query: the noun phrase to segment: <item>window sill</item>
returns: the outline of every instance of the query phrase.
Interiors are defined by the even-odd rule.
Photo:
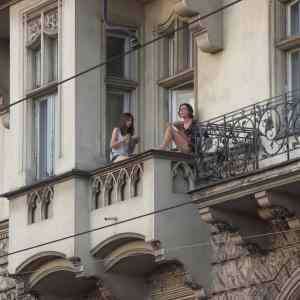
[[[285,51],[294,49],[300,47],[300,34],[296,35],[290,36],[285,39],[282,40],[276,43],[276,47],[281,50],[285,50]]]
[[[173,76],[166,78],[162,79],[157,82],[159,86],[166,88],[174,88],[182,86],[188,83],[193,83],[194,79],[194,69],[192,68],[188,69],[187,69]]]
[[[109,76],[110,77],[106,77],[105,81],[107,86],[111,88],[115,88],[120,89],[127,91],[131,91],[137,88],[139,84],[135,81],[117,77]]]
[[[58,83],[59,82],[55,81],[43,86],[26,92],[26,96],[32,98],[36,97],[43,96],[50,93],[58,91],[57,90]]]

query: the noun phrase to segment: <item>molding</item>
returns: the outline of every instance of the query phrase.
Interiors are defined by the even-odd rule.
[[[199,40],[197,43],[198,47],[204,52],[213,54],[223,50],[223,13],[221,12],[212,16],[202,21],[200,27],[202,27],[202,23],[206,30],[206,34],[200,36]],[[175,8],[176,14],[187,17],[192,17],[197,14],[204,15],[208,14],[217,9],[220,9],[222,5],[223,0],[205,0],[201,1],[197,0],[181,0],[176,4]]]
[[[130,92],[131,91],[135,89],[139,86],[139,83],[135,81],[111,76],[107,77],[106,76],[105,82],[108,88],[113,89],[119,89]]]
[[[120,246],[129,242],[136,241],[140,241],[138,240],[144,241],[145,239],[144,235],[128,232],[130,233],[125,233],[117,234],[113,236],[108,238],[93,248],[90,252],[92,256],[97,257],[103,258],[116,248],[120,247]]]
[[[35,263],[40,260],[44,263],[45,261],[49,261],[53,259],[61,258],[65,258],[66,257],[65,254],[55,251],[44,251],[46,252],[41,252],[34,255],[30,257],[21,263],[16,269],[16,273],[24,272],[25,271],[32,270],[29,266],[33,263]],[[45,259],[48,258],[48,260]]]
[[[292,35],[294,36],[290,36],[285,39],[281,40],[276,43],[276,47],[281,50],[285,50],[286,51],[294,49],[299,47],[300,45],[300,35]]]
[[[9,111],[5,111],[5,112],[0,114],[1,123],[4,128],[9,129],[10,129],[10,113]]]
[[[226,179],[222,181],[201,187],[188,193],[192,195],[193,202],[197,203],[200,208],[236,199],[247,195],[251,195],[266,190],[270,190],[273,188],[300,180],[300,160],[298,157],[297,159],[282,163],[275,166],[268,167],[234,178]]]
[[[194,157],[190,154],[186,154],[178,152],[174,152],[161,150],[156,150],[152,149],[147,151],[133,156],[126,160],[115,163],[110,164],[91,171],[75,169],[62,174],[50,177],[28,185],[26,185],[18,189],[1,194],[0,197],[7,198],[9,200],[44,186],[47,185],[54,185],[70,179],[77,178],[84,178],[88,179],[93,176],[98,175],[104,176],[109,173],[116,172],[120,171],[121,169],[133,167],[138,163],[152,159],[163,159],[171,161],[192,161]]]
[[[194,70],[193,68],[189,68],[171,77],[165,78],[158,81],[157,84],[162,87],[167,88],[173,88],[178,87],[182,85],[185,85],[189,83],[194,83]]]
[[[77,178],[88,178],[90,174],[86,171],[75,169],[74,169],[70,171],[59,175],[50,177],[39,181],[32,184],[27,185],[15,190],[5,193],[1,194],[0,197],[8,198],[8,200],[27,193],[34,190],[41,188],[47,185],[52,185],[57,184],[70,179]]]
[[[204,31],[204,32],[200,34],[195,38],[197,47],[201,50],[206,53],[214,54],[220,52],[222,49],[223,51],[223,42],[221,38],[216,38],[208,33],[208,31]]]

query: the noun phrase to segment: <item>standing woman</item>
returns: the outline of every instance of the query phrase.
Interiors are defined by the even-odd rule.
[[[114,128],[112,133],[111,142],[111,157],[110,155],[111,162],[116,162],[124,160],[129,158],[133,154],[135,146],[139,141],[139,137],[134,137],[134,119],[132,114],[128,113],[123,113],[120,118],[119,122],[118,127]]]

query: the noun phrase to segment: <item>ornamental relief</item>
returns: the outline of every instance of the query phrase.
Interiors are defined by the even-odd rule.
[[[137,164],[127,167],[116,170],[113,170],[105,174],[99,174],[94,176],[91,181],[92,199],[92,205],[93,209],[96,209],[114,204],[115,203],[124,201],[141,195],[142,191],[142,186],[143,168],[143,164]]]
[[[30,44],[34,42],[40,37],[41,33],[41,18],[39,17],[32,20],[30,20],[27,24],[27,42]]]
[[[27,23],[27,45],[31,45],[37,41],[40,37],[42,33],[44,33],[48,35],[56,35],[58,32],[58,10],[59,9],[55,8],[43,14],[39,14],[39,16],[37,17],[31,18]]]
[[[58,32],[58,11],[57,9],[47,12],[44,16],[44,31],[49,34],[57,34]]]

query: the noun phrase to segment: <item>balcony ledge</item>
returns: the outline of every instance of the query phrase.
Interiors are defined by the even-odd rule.
[[[300,180],[300,159],[298,158],[286,162],[256,170],[240,176],[232,178],[229,178],[201,187],[189,192],[191,194],[193,203],[196,203],[200,209],[201,208],[221,203],[254,194],[265,190],[276,189],[282,189],[286,188],[295,189],[294,184]]]
[[[192,155],[182,153],[178,152],[173,152],[153,149],[136,155],[126,160],[112,164],[107,165],[90,171],[84,170],[74,169],[59,175],[53,176],[33,183],[11,191],[1,194],[0,197],[6,198],[10,200],[16,197],[34,190],[46,185],[54,185],[61,182],[74,178],[89,178],[100,173],[104,175],[112,171],[117,171],[125,167],[135,164],[136,162],[140,162],[151,159],[164,159],[174,161],[188,161],[192,159]]]

